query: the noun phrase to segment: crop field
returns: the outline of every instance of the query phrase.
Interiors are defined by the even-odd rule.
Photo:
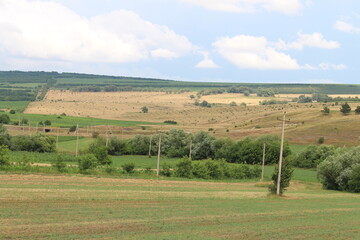
[[[172,181],[161,179],[117,179],[71,176],[21,175],[1,174],[0,183],[1,239],[311,239],[356,239],[359,235],[360,195],[322,190],[319,183],[300,181],[294,181],[285,196],[281,198],[269,196],[266,187],[267,183],[249,182]]]

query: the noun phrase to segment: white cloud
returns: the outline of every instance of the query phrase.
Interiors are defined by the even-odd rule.
[[[332,49],[339,48],[340,44],[339,43],[335,41],[331,41],[324,39],[323,35],[320,33],[306,34],[298,33],[298,38],[296,41],[288,43],[282,40],[274,44],[276,47],[282,50],[287,50],[292,49],[299,50],[303,50],[304,47],[313,47],[327,49]]]
[[[342,21],[337,21],[334,26],[336,30],[342,31],[348,33],[360,33],[360,28],[356,27],[349,23]]]
[[[222,56],[240,68],[245,69],[261,69],[294,70],[301,69],[301,66],[297,62],[297,61],[290,56],[278,51],[269,43],[265,37],[257,37],[245,35],[241,35],[234,37],[227,37],[221,38],[217,41],[212,44]]]
[[[201,52],[202,55],[203,53],[204,59],[195,66],[197,68],[218,68],[220,67],[216,64],[214,62],[211,58],[210,60],[209,53],[207,52]]]
[[[273,11],[280,12],[287,15],[292,15],[299,14],[303,7],[301,0],[181,0],[183,1],[209,9],[219,11],[229,12],[246,13],[252,13],[257,11],[260,9],[265,9],[269,11]]]
[[[132,62],[147,59],[151,57],[158,58],[176,58],[192,52],[196,49],[186,37],[177,34],[166,26],[158,25],[144,20],[134,12],[121,10],[116,11],[91,18],[84,18],[60,4],[52,2],[20,0],[1,0],[0,11],[0,50],[13,57],[20,58],[22,57],[41,60],[47,59],[57,61],[94,62],[115,63]]]
[[[337,64],[325,63],[321,63],[320,65],[319,63],[319,68],[323,70],[344,70],[348,67],[346,65],[342,64]]]

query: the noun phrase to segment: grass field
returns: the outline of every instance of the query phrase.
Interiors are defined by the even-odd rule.
[[[21,112],[25,110],[29,103],[30,102],[24,101],[0,101],[0,109],[5,110],[10,110],[12,109],[16,111],[17,112]]]
[[[150,122],[142,121],[133,121],[111,120],[101,119],[85,117],[63,116],[55,115],[39,114],[35,114],[18,113],[9,115],[12,121],[17,121],[20,119],[27,119],[31,126],[36,126],[40,121],[44,122],[46,120],[50,120],[52,124],[51,126],[58,127],[70,127],[79,124],[80,127],[103,125],[101,126],[107,125],[127,127],[132,127],[144,125],[154,125],[165,124],[163,123]]]
[[[360,195],[323,190],[319,183],[294,181],[285,196],[281,198],[268,196],[267,183],[251,182],[217,182],[195,181],[176,181],[148,179],[121,179],[68,176],[22,175],[0,174],[0,202],[1,224],[0,239],[148,239],[355,239],[359,236],[360,212]]]

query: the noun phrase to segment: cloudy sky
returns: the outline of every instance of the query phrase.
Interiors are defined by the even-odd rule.
[[[0,0],[0,70],[35,70],[88,73],[129,76],[152,77],[192,81],[248,82],[335,83],[360,83],[360,5],[358,0],[166,0]]]

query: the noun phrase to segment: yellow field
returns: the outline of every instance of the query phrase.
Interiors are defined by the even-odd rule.
[[[321,111],[325,105],[321,103],[297,104],[261,106],[257,103],[266,99],[253,96],[245,97],[241,94],[225,94],[204,96],[199,100],[217,104],[211,108],[203,108],[194,105],[194,100],[189,99],[193,93],[171,94],[160,92],[147,92],[83,93],[67,91],[57,91],[51,90],[43,101],[31,103],[25,113],[50,114],[58,114],[65,113],[71,116],[94,117],[98,118],[139,121],[162,122],[166,120],[173,120],[179,123],[175,126],[164,126],[164,130],[175,127],[192,132],[202,130],[209,131],[218,137],[230,137],[234,139],[240,139],[247,136],[257,136],[265,134],[279,134],[281,125],[280,119],[285,109],[291,121],[287,124],[287,138],[294,144],[315,144],[320,137],[325,137],[325,143],[341,145],[358,145],[360,133],[359,115],[352,114],[344,117],[339,111],[340,106],[328,105],[332,111],[330,115],[324,115]],[[299,95],[292,94],[277,95],[276,100],[289,100]],[[234,101],[239,105],[243,102],[248,103],[247,107],[239,106],[231,107],[227,104]],[[147,106],[150,112],[146,114],[140,112],[142,106]],[[357,107],[358,103],[354,103],[351,108]],[[153,126],[151,132],[157,129]],[[134,130],[134,134],[140,132]]]

